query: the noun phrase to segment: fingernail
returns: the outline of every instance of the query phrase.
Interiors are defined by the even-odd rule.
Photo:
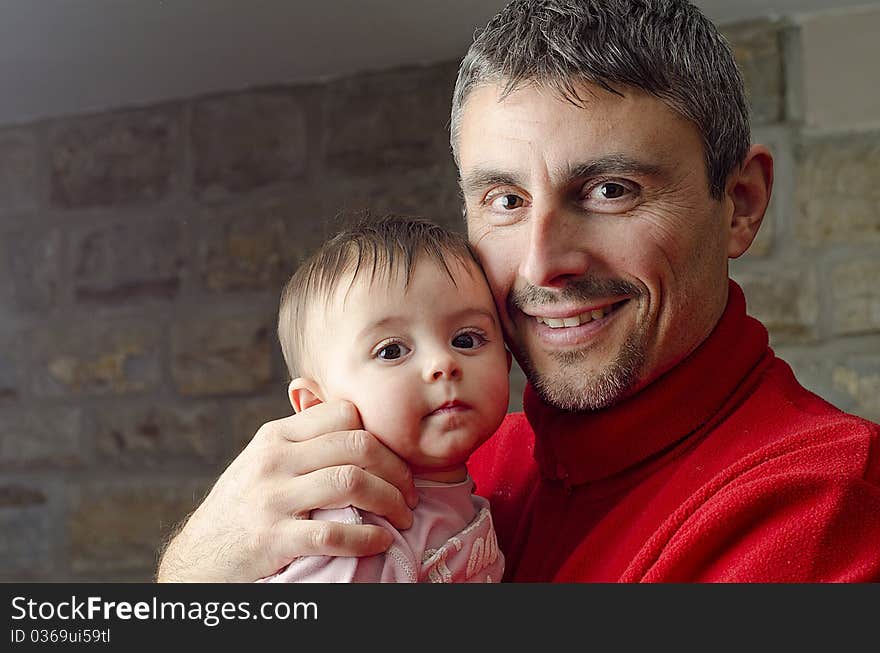
[[[417,491],[414,488],[409,494],[407,498],[407,503],[410,508],[413,509],[418,505],[419,500],[419,496]]]

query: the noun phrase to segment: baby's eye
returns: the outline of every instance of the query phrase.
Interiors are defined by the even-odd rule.
[[[377,357],[383,360],[396,360],[406,355],[411,350],[402,343],[391,343],[384,346],[376,352]]]
[[[452,346],[461,349],[472,349],[477,348],[485,344],[486,340],[483,336],[475,332],[467,332],[456,335],[452,341]]]

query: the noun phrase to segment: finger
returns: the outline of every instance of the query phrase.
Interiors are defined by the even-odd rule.
[[[393,540],[392,534],[381,526],[345,524],[335,522],[289,519],[277,525],[277,536],[273,538],[273,543],[278,547],[274,553],[277,559],[289,562],[297,557],[309,555],[352,556],[362,556],[373,555],[385,552]]]
[[[370,433],[361,430],[323,434],[297,444],[296,449],[284,448],[285,462],[283,469],[293,475],[301,475],[325,468],[347,465],[355,465],[397,487],[410,507],[415,507],[418,497],[409,466],[393,452]]]
[[[322,469],[290,479],[283,496],[279,496],[280,501],[287,501],[286,497],[296,497],[292,503],[287,503],[286,511],[291,514],[302,514],[318,508],[340,508],[350,505],[386,517],[396,528],[407,529],[412,525],[412,512],[406,504],[400,491],[394,486],[382,479],[354,465],[344,465]]]
[[[302,442],[323,434],[340,431],[346,431],[362,429],[361,418],[356,408],[351,402],[340,400],[317,404],[297,414],[268,423],[266,426],[271,425],[273,432],[288,440],[295,442]]]

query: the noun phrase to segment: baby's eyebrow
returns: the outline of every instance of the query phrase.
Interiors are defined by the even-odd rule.
[[[377,330],[390,328],[403,323],[406,321],[403,317],[397,316],[388,316],[368,324],[358,333],[358,338],[362,338]]]
[[[442,318],[451,322],[460,322],[470,318],[481,317],[497,325],[497,318],[495,312],[481,307],[473,307],[465,307],[454,312]],[[407,317],[394,315],[382,318],[366,325],[358,334],[358,339],[365,338],[375,331],[398,327],[409,322]]]
[[[493,322],[496,322],[496,313],[480,307],[466,307],[452,314],[451,317],[454,321],[462,320],[469,317],[476,316],[481,316]]]

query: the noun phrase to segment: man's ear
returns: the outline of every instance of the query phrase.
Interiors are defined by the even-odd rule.
[[[745,253],[755,238],[770,200],[773,182],[773,159],[768,149],[762,145],[752,145],[740,169],[728,178],[726,193],[733,206],[728,235],[728,258],[736,258]]]
[[[317,383],[311,380],[303,378],[296,378],[291,381],[288,388],[288,394],[291,405],[296,413],[300,413],[312,406],[323,402],[321,390]]]

